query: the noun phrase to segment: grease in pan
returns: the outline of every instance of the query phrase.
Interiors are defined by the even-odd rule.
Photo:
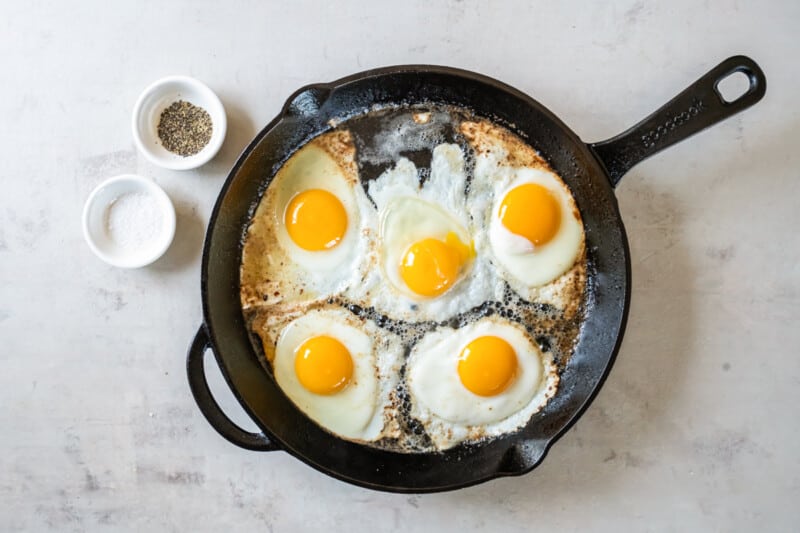
[[[576,317],[583,305],[586,269],[582,223],[568,188],[532,147],[504,128],[468,116],[461,110],[438,107],[428,111],[398,108],[381,117],[386,131],[374,137],[379,146],[357,148],[358,126],[345,122],[299,149],[279,171],[257,207],[244,246],[241,280],[242,304],[251,330],[259,337],[265,365],[295,404],[317,423],[338,436],[389,449],[412,452],[446,449],[460,443],[495,437],[519,429],[557,392],[558,364],[568,360],[579,329]],[[297,351],[308,340],[324,334],[346,345],[359,330],[384,347],[385,361],[371,355],[372,370],[331,393],[309,390],[298,376]],[[507,374],[503,389],[482,396],[460,370],[464,353],[488,338],[497,340],[483,346],[507,345],[507,366],[495,356],[473,357],[472,375]],[[318,195],[309,231],[292,233],[297,202]],[[402,128],[417,131],[411,152],[402,149]],[[312,368],[321,378],[340,371],[335,364]],[[380,169],[370,179],[364,175],[364,162]],[[358,395],[361,409],[353,409],[349,398]],[[529,211],[535,224],[518,224]],[[333,312],[342,327],[328,327]],[[297,242],[319,236],[317,246]],[[314,316],[321,319],[315,333]],[[296,337],[301,329],[309,339]]]

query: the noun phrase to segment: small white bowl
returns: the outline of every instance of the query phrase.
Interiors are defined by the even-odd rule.
[[[136,146],[151,162],[161,167],[176,170],[185,170],[197,168],[211,160],[221,148],[226,134],[227,124],[226,115],[222,102],[210,88],[196,79],[185,76],[170,76],[156,81],[141,94],[134,107],[132,121],[133,136]],[[182,100],[203,108],[209,113],[212,123],[212,135],[207,145],[199,153],[189,156],[181,156],[171,152],[164,147],[159,139],[157,129],[162,112],[174,102]]]
[[[175,235],[176,219],[174,207],[169,197],[164,190],[151,180],[137,175],[126,174],[111,178],[98,185],[89,196],[84,207],[82,218],[83,233],[89,247],[99,258],[111,265],[124,268],[139,268],[152,263],[164,254],[169,247]],[[110,209],[113,203],[124,195],[132,193],[142,193],[148,195],[154,200],[156,208],[161,213],[161,227],[156,230],[154,236],[139,246],[121,245],[113,239],[108,226],[108,220]],[[130,223],[134,224],[145,222],[133,216]]]

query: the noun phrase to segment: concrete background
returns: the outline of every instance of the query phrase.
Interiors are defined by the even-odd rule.
[[[800,381],[800,271],[797,203],[800,196],[799,3],[719,1],[511,2],[472,1],[340,2],[187,2],[3,2],[0,6],[0,410],[0,531],[391,531],[395,530],[724,531],[796,531],[800,517],[799,421]],[[614,370],[592,407],[533,473],[451,493],[426,496],[388,495],[353,487],[324,476],[284,453],[260,454],[239,450],[216,435],[192,403],[184,374],[184,352],[201,319],[199,281],[201,243],[212,205],[237,154],[297,87],[374,67],[402,63],[444,64],[479,71],[518,87],[549,107],[588,142],[610,137],[647,115],[721,60],[736,53],[750,54],[764,68],[770,83],[765,99],[753,108],[636,167],[622,181],[617,193],[631,241],[634,291],[628,332]],[[183,72],[208,83],[225,102],[230,122],[225,146],[215,160],[195,172],[156,169],[133,149],[129,116],[140,90],[159,77]],[[153,177],[172,197],[179,216],[176,242],[162,260],[147,268],[128,272],[105,265],[91,254],[80,233],[80,212],[89,191],[103,179],[127,171]],[[247,424],[216,374],[215,388],[233,417]]]

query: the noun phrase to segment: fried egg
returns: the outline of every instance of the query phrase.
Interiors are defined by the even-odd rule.
[[[433,149],[430,177],[421,184],[417,167],[406,158],[401,158],[396,165],[368,185],[368,193],[375,203],[379,220],[378,261],[381,268],[371,274],[351,297],[358,301],[367,301],[378,310],[402,319],[419,320],[449,316],[476,306],[500,293],[503,288],[486,263],[476,256],[469,230],[470,219],[466,205],[466,175],[462,150],[456,144],[440,144]]]
[[[289,398],[310,418],[326,429],[342,437],[368,441],[380,438],[385,423],[384,410],[390,403],[389,395],[396,385],[401,350],[399,342],[389,334],[380,330],[373,324],[355,318],[344,310],[332,308],[312,310],[288,324],[279,334],[274,351],[273,369],[276,381]]]
[[[485,231],[477,232],[476,245],[480,253],[489,253],[493,258],[498,271],[523,298],[555,304],[563,310],[575,296],[563,294],[562,286],[567,286],[561,278],[570,271],[584,252],[584,234],[582,221],[574,199],[565,183],[533,149],[506,129],[483,122],[462,124],[461,129],[475,150],[475,166],[470,199],[473,217]]]
[[[472,440],[509,432],[525,424],[532,415],[541,408],[556,391],[558,377],[551,355],[543,354],[520,324],[496,317],[487,317],[457,329],[446,327],[440,328],[424,336],[412,349],[407,363],[406,384],[412,403],[412,415],[423,424],[428,435],[439,449],[446,449],[464,440]]]
[[[354,183],[346,177],[338,162],[322,148],[312,144],[301,150],[284,165],[275,180],[276,196],[273,217],[276,223],[278,241],[293,261],[309,272],[326,274],[342,265],[353,253],[358,236],[360,214],[356,204]]]
[[[262,198],[250,227],[243,252],[242,297],[244,306],[271,305],[285,301],[307,300],[338,293],[357,280],[366,269],[374,232],[369,229],[377,223],[367,219],[371,207],[360,184],[354,159],[355,150],[348,132],[334,132],[320,136],[298,150],[279,170]]]
[[[403,196],[389,202],[382,214],[380,231],[383,256],[382,267],[389,281],[395,288],[415,300],[437,297],[453,287],[464,275],[469,268],[474,254],[470,237],[462,226],[438,206],[415,197]]]
[[[583,232],[582,223],[573,199],[569,191],[557,175],[547,170],[528,168],[518,168],[499,176],[495,185],[496,194],[490,220],[489,237],[493,253],[505,270],[521,282],[530,287],[538,287],[552,282],[573,266],[583,247]]]

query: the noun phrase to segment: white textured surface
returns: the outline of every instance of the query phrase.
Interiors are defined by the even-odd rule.
[[[798,69],[800,2],[768,2],[512,2],[402,2],[82,2],[3,2],[0,14],[0,358],[0,530],[285,531],[497,530],[618,531],[796,531],[800,517],[799,427],[800,379],[800,248],[798,202],[800,195],[800,79]],[[325,477],[284,453],[259,454],[236,449],[214,433],[192,403],[184,375],[184,353],[200,320],[199,257],[205,224],[225,175],[238,153],[296,87],[372,67],[400,63],[446,63],[486,73],[528,92],[557,113],[587,141],[611,136],[651,112],[724,57],[746,52],[761,64],[770,80],[766,98],[752,109],[634,168],[617,191],[632,244],[634,291],[628,333],[614,370],[593,406],[532,474],[431,497],[390,495],[359,489]],[[221,97],[229,114],[229,135],[218,158],[197,171],[185,173],[156,169],[133,150],[129,114],[140,91],[156,78],[182,72],[207,82]],[[153,176],[175,200],[179,218],[176,240],[166,256],[146,270],[126,271],[107,266],[92,255],[82,240],[79,215],[86,196],[103,178],[128,171]]]

